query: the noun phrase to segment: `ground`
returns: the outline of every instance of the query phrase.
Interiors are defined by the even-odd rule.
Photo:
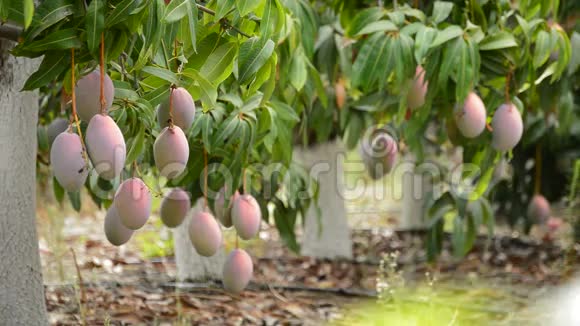
[[[376,198],[372,185],[365,188],[363,196],[347,201],[350,223],[353,228],[354,259],[333,261],[301,257],[283,247],[275,229],[265,226],[257,240],[242,243],[254,259],[254,278],[247,291],[239,295],[231,295],[224,292],[219,282],[195,283],[176,283],[170,231],[163,227],[156,216],[125,246],[118,248],[106,242],[102,229],[104,212],[98,211],[85,199],[83,209],[79,215],[66,205],[56,204],[41,186],[39,191],[38,218],[41,252],[46,288],[46,299],[51,323],[55,325],[124,325],[128,324],[279,325],[317,325],[327,323],[338,325],[368,324],[373,325],[473,325],[503,322],[507,324],[537,322],[537,312],[529,313],[529,306],[553,286],[567,281],[576,267],[579,248],[564,250],[554,244],[532,239],[511,237],[507,232],[490,239],[484,233],[477,239],[475,247],[462,261],[450,255],[450,243],[446,240],[446,248],[437,264],[427,263],[423,242],[424,232],[420,230],[395,231],[400,209],[397,202]],[[233,244],[233,236],[230,230],[226,235],[229,247]]]

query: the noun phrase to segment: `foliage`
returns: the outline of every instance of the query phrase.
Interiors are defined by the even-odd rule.
[[[75,48],[76,68],[81,75],[93,70],[98,62],[99,37],[103,32],[107,67],[115,86],[115,102],[110,114],[121,127],[128,144],[128,163],[136,162],[143,166],[152,166],[152,143],[157,135],[154,108],[168,96],[171,84],[185,87],[202,106],[188,135],[192,153],[185,177],[168,185],[184,186],[196,196],[201,196],[200,177],[204,165],[202,151],[208,151],[210,163],[222,163],[232,172],[233,189],[241,186],[244,168],[260,173],[264,170],[251,164],[281,163],[291,177],[282,180],[262,175],[252,179],[250,190],[258,197],[267,218],[267,201],[275,205],[274,220],[290,247],[298,249],[293,230],[299,213],[304,211],[309,201],[298,195],[309,189],[308,175],[291,164],[292,145],[296,136],[305,144],[341,137],[350,149],[356,145],[364,130],[375,125],[388,123],[399,133],[398,138],[422,161],[430,144],[447,144],[451,137],[444,122],[452,120],[453,108],[473,90],[480,94],[490,116],[503,101],[512,101],[522,113],[526,124],[525,136],[535,134],[534,117],[540,112],[556,111],[574,91],[567,81],[577,68],[580,52],[572,49],[568,33],[554,20],[575,4],[553,0],[525,0],[516,6],[505,0],[491,0],[416,2],[413,6],[403,1],[379,7],[375,1],[239,0],[213,0],[203,4],[194,0],[108,0],[92,0],[87,7],[84,1],[57,0],[41,2],[32,15],[28,1],[1,1],[0,18],[19,23],[27,28],[13,54],[21,56],[44,57],[38,71],[26,82],[25,90],[40,88],[47,96],[47,117],[60,115],[60,98],[71,92],[70,50]],[[487,198],[493,168],[501,155],[490,147],[491,133],[485,132],[474,140],[450,139],[464,147],[464,162],[478,166],[479,172],[463,171],[462,181],[473,186],[476,191],[469,195],[448,192],[432,200],[430,249],[435,256],[441,243],[442,217],[449,211],[456,215],[453,232],[458,255],[465,254],[471,246],[473,235],[481,224],[494,225]],[[426,104],[413,112],[407,108],[406,97],[417,65],[424,66],[429,83]],[[96,187],[112,189],[104,180],[93,178],[86,184],[97,204],[110,205],[110,200],[96,196]],[[336,87],[346,87],[347,101],[344,107],[337,106]],[[212,174],[209,180],[210,188],[216,190],[225,182],[223,178]],[[274,196],[264,195],[265,188],[275,189]],[[155,175],[155,170],[144,169],[146,174]],[[428,133],[429,127],[435,127],[435,134]]]

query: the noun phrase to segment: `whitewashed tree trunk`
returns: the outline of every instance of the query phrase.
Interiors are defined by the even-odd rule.
[[[406,229],[419,228],[425,226],[427,208],[426,207],[428,194],[433,190],[433,186],[429,171],[423,171],[417,167],[415,155],[411,154],[407,154],[403,159],[403,163],[399,165],[401,174],[397,174],[402,178],[402,215],[399,225],[401,229]]]
[[[221,280],[222,276],[222,270],[226,257],[223,246],[213,257],[203,257],[198,254],[192,244],[189,237],[189,228],[193,215],[203,210],[204,202],[204,198],[199,198],[182,224],[174,230],[174,240],[175,254],[177,269],[177,279],[183,281],[187,280],[196,281]]]
[[[0,148],[3,152],[0,156],[0,325],[48,325],[47,321],[44,292],[35,221],[36,151],[37,147],[36,132],[38,109],[38,97],[36,93],[20,92],[24,82],[36,66],[36,62],[11,56],[8,51],[12,46],[11,42],[0,39]]]
[[[294,152],[294,159],[308,169],[311,176],[319,183],[319,196],[317,205],[320,209],[320,225],[318,219],[317,208],[314,204],[310,207],[305,218],[304,235],[302,242],[302,255],[324,258],[352,258],[352,244],[344,200],[343,161],[347,151],[341,141],[336,141],[320,144],[307,148],[296,148]]]

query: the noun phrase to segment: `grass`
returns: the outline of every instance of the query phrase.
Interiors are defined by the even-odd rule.
[[[359,303],[347,308],[344,317],[330,324],[333,325],[358,325],[431,326],[463,325],[467,326],[509,324],[512,317],[524,308],[527,302],[524,298],[518,297],[510,286],[493,284],[475,277],[465,280],[460,280],[452,278],[442,281],[427,273],[425,281],[414,284],[408,284],[401,271],[397,269],[398,254],[394,253],[383,256],[377,281],[378,300]]]

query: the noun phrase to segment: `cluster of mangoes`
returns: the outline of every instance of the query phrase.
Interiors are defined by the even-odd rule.
[[[384,130],[371,134],[370,139],[363,139],[361,143],[361,154],[369,175],[374,179],[380,178],[392,170],[395,163],[398,150],[397,142],[389,133]],[[521,139],[523,132],[523,121],[520,113],[513,103],[503,103],[495,112],[491,121],[492,137],[491,146],[498,151],[508,151],[514,148]],[[457,129],[465,138],[474,138],[479,136],[484,130],[486,126],[487,113],[484,103],[474,91],[470,92],[462,105],[456,105],[454,112],[455,125],[450,127]],[[428,81],[425,81],[425,71],[421,66],[417,66],[414,78],[407,94],[407,104],[410,110],[415,110],[424,105],[428,87]]]
[[[398,150],[397,142],[387,130],[380,129],[361,141],[360,150],[363,161],[369,176],[375,180],[381,178],[392,170],[396,162]],[[523,133],[523,121],[520,113],[513,103],[503,103],[495,112],[491,121],[492,139],[491,146],[498,151],[508,151],[514,148],[520,141]],[[452,133],[459,132],[464,138],[477,138],[486,128],[487,113],[484,103],[478,95],[472,91],[468,95],[462,105],[456,105],[454,109],[454,124],[448,126],[448,131]],[[422,67],[418,66],[407,97],[407,103],[410,110],[417,109],[424,105],[429,83],[424,79],[425,72]],[[532,221],[539,224],[545,224],[550,216],[550,204],[542,195],[536,194],[529,203],[527,214]],[[457,135],[450,135],[451,139]]]
[[[79,80],[75,88],[78,117],[88,123],[85,138],[87,154],[84,150],[82,139],[63,118],[55,121],[47,133],[53,136],[50,156],[54,177],[66,191],[73,192],[79,191],[85,183],[89,170],[89,161],[100,177],[107,180],[112,180],[120,176],[126,161],[126,147],[123,134],[113,119],[106,113],[113,103],[114,85],[106,73],[101,82],[101,73],[96,69]],[[170,98],[159,106],[157,113],[158,123],[162,130],[155,141],[153,150],[155,165],[161,176],[172,179],[178,176],[185,170],[189,157],[189,145],[184,130],[190,129],[195,117],[195,103],[187,90],[178,87],[172,89]],[[107,212],[104,223],[105,236],[112,245],[119,246],[129,241],[134,232],[145,225],[151,214],[152,197],[149,188],[140,178],[134,176],[121,183]],[[234,226],[241,239],[249,240],[258,234],[261,218],[261,211],[257,202],[251,195],[235,193],[226,205],[225,192],[222,188],[215,202],[216,215],[225,228]],[[190,240],[198,254],[208,257],[214,255],[221,247],[223,238],[221,228],[206,203],[205,209],[193,215],[189,229]],[[223,269],[223,279],[226,290],[236,293],[241,291],[248,285],[253,273],[253,264],[250,256],[243,249],[235,249],[229,255]],[[190,194],[179,188],[172,188],[162,200],[160,211],[161,220],[167,227],[174,228],[182,224],[191,208]],[[98,91],[102,83],[104,99],[103,103]]]

